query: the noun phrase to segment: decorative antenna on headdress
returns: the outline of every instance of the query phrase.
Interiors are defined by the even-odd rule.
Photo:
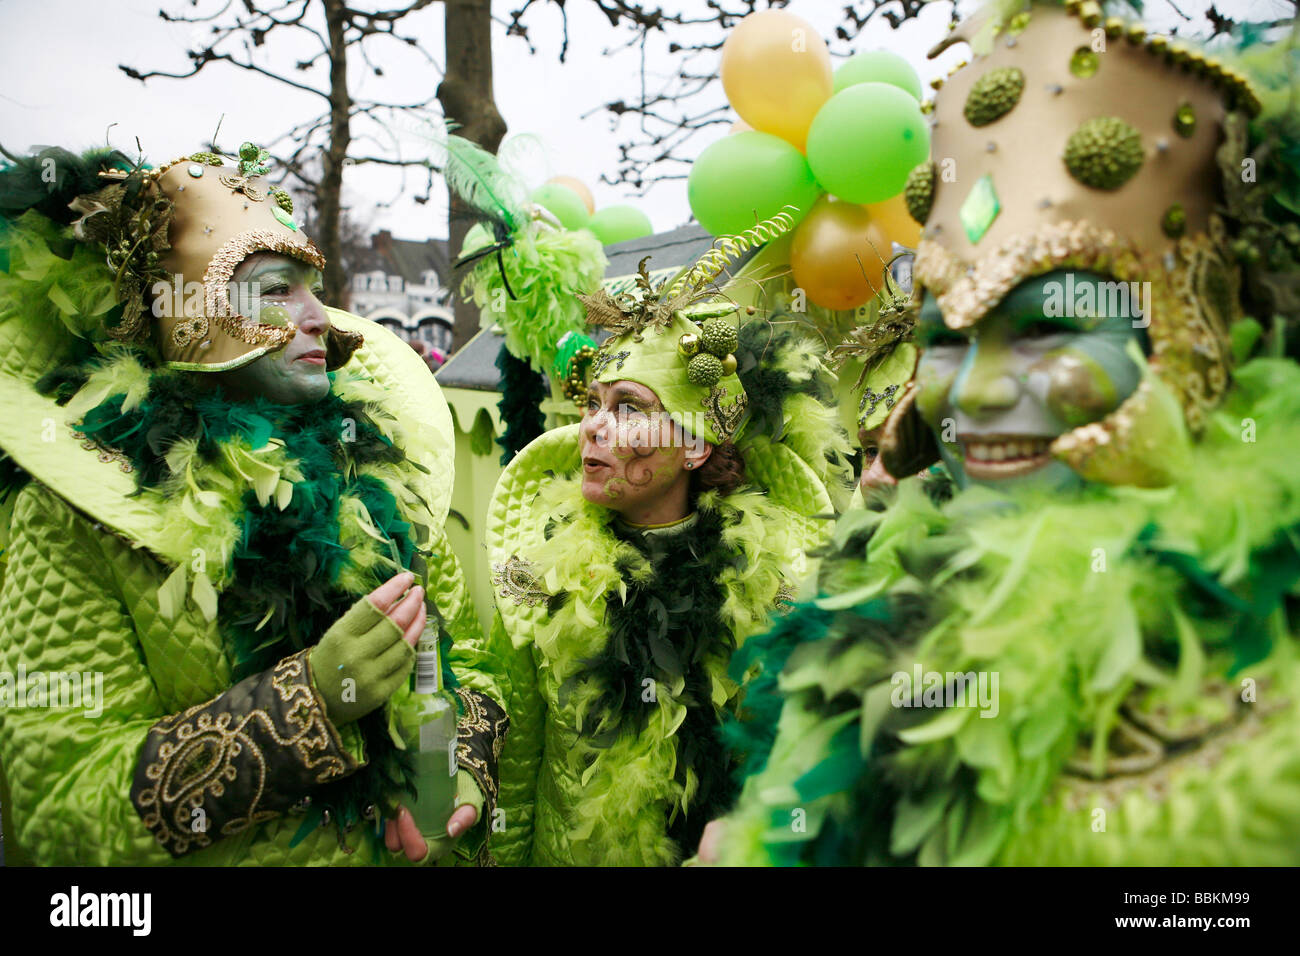
[[[674,313],[684,310],[703,299],[712,299],[719,293],[714,284],[728,263],[752,248],[780,237],[794,227],[793,212],[798,212],[796,207],[786,206],[781,212],[739,235],[716,238],[711,248],[669,286],[666,281],[657,286],[653,284],[646,269],[647,256],[639,262],[635,290],[612,296],[602,288],[592,294],[577,296],[587,306],[588,324],[608,329],[615,336],[631,333],[639,342],[641,333],[650,328],[665,327],[671,323]],[[723,314],[711,309],[710,316]]]

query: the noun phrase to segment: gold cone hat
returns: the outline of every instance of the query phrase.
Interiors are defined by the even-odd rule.
[[[1238,316],[1239,271],[1228,253],[1224,228],[1215,211],[1222,190],[1218,151],[1230,110],[1257,111],[1258,102],[1242,78],[1199,53],[1115,18],[1103,19],[1098,3],[1072,0],[1063,7],[1037,3],[1008,13],[1006,4],[992,5],[958,27],[930,56],[962,40],[971,44],[973,59],[944,82],[933,107],[932,161],[914,170],[905,195],[911,212],[924,226],[914,268],[917,287],[936,297],[946,325],[956,329],[974,326],[1016,286],[1030,277],[1061,269],[1087,270],[1124,283],[1149,283],[1147,330],[1151,345],[1150,369],[1173,390],[1194,432],[1227,389],[1230,360],[1227,329]],[[1092,480],[1125,481],[1109,464],[1105,473],[1089,473],[1096,446],[1109,443],[1108,463],[1139,417],[1137,394],[1101,423],[1064,434],[1052,452]]]

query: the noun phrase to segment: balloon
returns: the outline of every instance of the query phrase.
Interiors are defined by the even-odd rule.
[[[783,10],[764,10],[749,14],[731,31],[723,46],[720,69],[724,89],[733,108],[753,129],[777,135],[802,150],[811,121],[832,93],[832,73],[829,52],[814,27],[805,20]]]
[[[741,132],[752,131],[753,127],[751,126],[742,119],[736,119],[731,125],[728,131],[729,135]]]
[[[877,224],[890,241],[898,243],[911,249],[915,249],[920,239],[921,227],[909,214],[903,196],[899,195],[883,202],[872,204],[867,207],[873,222]]]
[[[589,213],[581,197],[571,189],[561,185],[548,183],[535,189],[530,197],[533,202],[545,208],[555,216],[566,229],[574,230],[588,226]]]
[[[928,158],[930,146],[930,131],[917,101],[896,86],[877,82],[867,82],[851,86],[834,95],[818,113],[809,131],[807,143],[808,162],[819,184],[828,192],[845,201],[864,204],[883,201],[902,192],[911,169]]]
[[[790,251],[790,261],[793,277],[810,301],[825,308],[836,310],[854,309],[866,302],[882,287],[883,260],[887,262],[891,252],[888,238],[863,206],[822,197],[795,230]]]
[[[920,78],[908,61],[895,53],[884,51],[865,51],[852,56],[836,70],[833,80],[835,93],[851,86],[866,82],[880,82],[890,84],[906,91],[920,103],[922,92]]]
[[[653,234],[653,226],[644,212],[630,205],[622,204],[600,208],[591,218],[586,227],[606,245],[643,237]]]
[[[560,175],[547,180],[548,185],[552,184],[562,186],[570,189],[582,199],[589,215],[595,212],[595,204],[593,195],[587,186],[581,181],[572,176]]]
[[[786,141],[767,133],[747,130],[724,138],[708,146],[693,164],[688,179],[688,199],[695,217],[704,228],[716,236],[737,234],[778,213],[788,204],[798,208],[790,212],[796,222],[806,214],[821,192],[802,154]]]
[[[461,249],[460,255],[464,256],[493,244],[494,240],[490,231],[481,223],[477,223],[467,230]]]

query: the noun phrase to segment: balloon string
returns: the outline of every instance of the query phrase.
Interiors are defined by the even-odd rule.
[[[753,247],[775,240],[794,227],[793,213],[797,213],[799,208],[787,203],[779,213],[739,235],[718,237],[709,251],[703,255],[691,269],[677,280],[669,290],[667,298],[672,299],[679,295],[687,288],[700,288],[714,281],[721,273],[728,263]]]

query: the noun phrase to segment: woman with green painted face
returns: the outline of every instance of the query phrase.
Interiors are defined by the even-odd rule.
[[[0,341],[7,356],[0,387],[8,414],[0,428],[6,566],[0,598],[0,675],[27,674],[22,687],[0,679],[0,765],[4,770],[7,850],[41,864],[324,864],[433,862],[445,857],[493,804],[496,751],[507,724],[496,685],[484,675],[457,670],[480,639],[462,576],[442,531],[451,483],[450,415],[427,369],[407,346],[376,325],[321,304],[321,254],[296,226],[288,194],[267,185],[264,153],[246,144],[236,165],[204,152],[149,170],[105,149],[80,156],[53,149],[0,172],[0,239],[8,269],[0,275]],[[403,805],[414,770],[400,744],[414,707],[408,685],[416,642],[429,625],[455,644],[448,676],[463,702],[458,807],[444,831],[421,833]],[[80,690],[102,686],[102,700],[42,701],[49,674],[85,674]],[[483,846],[481,823],[458,850],[472,858]],[[39,177],[48,160],[62,173],[53,193]]]
[[[961,177],[943,180],[929,162],[913,172],[905,198],[924,230],[914,267],[918,368],[883,425],[882,459],[894,475],[941,458],[957,486],[903,479],[887,510],[846,513],[820,566],[819,592],[736,656],[735,671],[755,672],[747,704],[771,718],[738,730],[748,776],[736,808],[701,850],[722,863],[796,865],[1294,865],[1300,862],[1300,651],[1295,598],[1300,592],[1300,373],[1290,321],[1300,260],[1300,224],[1285,204],[1263,205],[1266,195],[1285,196],[1290,174],[1277,159],[1295,146],[1282,55],[1253,51],[1276,110],[1263,109],[1250,83],[1191,49],[1179,51],[1190,73],[1159,54],[1171,45],[1135,24],[1105,21],[1112,40],[1095,75],[1079,65],[1097,26],[1093,5],[990,5],[935,50],[969,41],[973,60],[945,83],[935,103],[934,156],[952,159]],[[1258,167],[1260,180],[1243,190],[1240,170]]]
[[[510,686],[511,730],[500,760],[500,825],[489,837],[494,859],[508,865],[672,865],[691,855],[705,824],[731,803],[733,765],[723,752],[722,719],[741,710],[746,678],[727,676],[732,654],[791,597],[804,569],[805,553],[823,540],[828,450],[845,445],[837,435],[825,373],[814,349],[760,318],[737,323],[738,308],[715,291],[700,268],[689,272],[671,288],[643,286],[635,303],[601,293],[584,298],[590,319],[614,332],[593,356],[579,424],[545,433],[513,458],[494,491],[486,537],[497,593],[496,658]]]

